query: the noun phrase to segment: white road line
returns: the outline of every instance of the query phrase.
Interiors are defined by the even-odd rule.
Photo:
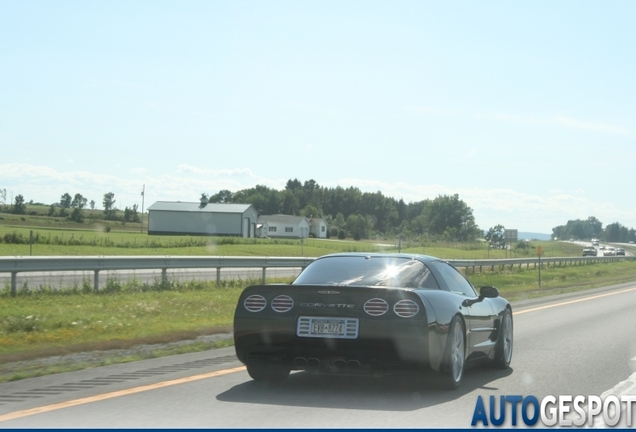
[[[512,315],[518,315],[530,312],[562,306],[581,302],[614,295],[632,291],[636,290],[636,287],[623,290],[602,294],[592,296],[569,301],[562,302],[558,303],[550,304],[533,308],[521,310],[522,311],[514,311]]]

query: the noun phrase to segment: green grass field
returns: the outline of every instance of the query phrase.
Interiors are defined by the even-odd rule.
[[[337,252],[398,252],[396,239],[369,239],[362,241],[327,239],[271,239],[226,237],[172,236],[152,236],[137,231],[115,230],[106,233],[100,225],[92,228],[25,226],[0,223],[0,256],[129,255],[162,255],[169,256],[182,255],[245,256],[305,256],[314,257]],[[468,244],[439,242],[424,244],[414,241],[404,241],[400,250],[405,252],[432,255],[447,259],[493,259],[535,256],[537,246],[542,245],[544,257],[581,256],[581,247],[571,243],[543,241],[532,241],[527,250],[510,250],[488,249],[482,241]]]

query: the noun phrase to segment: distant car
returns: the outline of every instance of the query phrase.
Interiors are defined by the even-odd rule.
[[[634,241],[629,241],[629,244],[634,244]]]
[[[595,248],[591,246],[583,248],[582,252],[582,256],[597,256],[597,252],[596,248]]]
[[[319,374],[376,376],[393,372],[415,372],[431,369],[437,372],[448,388],[459,387],[465,366],[486,362],[503,369],[509,368],[513,347],[513,323],[511,306],[493,286],[482,287],[478,290],[456,269],[445,261],[430,256],[399,254],[348,253],[323,256],[311,262],[291,285],[256,285],[245,288],[238,301],[234,317],[234,337],[236,354],[254,380],[274,383],[284,381],[293,369]]]
[[[621,255],[624,256],[625,256],[625,250],[622,248],[617,248],[615,254],[617,256]]]
[[[605,250],[606,247],[604,245],[600,245],[599,248],[601,250]]]
[[[616,249],[613,247],[606,247],[603,254],[605,256],[616,256]]]

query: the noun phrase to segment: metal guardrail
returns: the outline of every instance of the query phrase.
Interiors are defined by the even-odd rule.
[[[162,279],[167,280],[167,269],[204,268],[216,268],[216,282],[220,283],[220,272],[222,268],[261,268],[263,284],[266,279],[267,268],[304,268],[316,258],[308,257],[251,257],[185,256],[166,257],[148,256],[93,256],[89,257],[79,256],[68,257],[50,256],[27,257],[0,257],[0,273],[11,273],[11,293],[15,296],[17,274],[23,272],[94,271],[94,289],[98,291],[100,271],[119,270],[135,270],[162,269]],[[485,266],[493,271],[497,266],[501,269],[519,267],[555,266],[587,264],[620,260],[635,260],[636,256],[617,257],[584,257],[496,259],[474,260],[445,260],[456,267],[465,269],[466,274],[471,268],[474,274],[477,268],[481,272]]]
[[[98,291],[100,271],[121,270],[136,270],[161,269],[163,281],[167,279],[167,269],[203,268],[216,269],[216,277],[217,285],[220,281],[220,272],[222,268],[262,268],[262,281],[265,283],[267,268],[304,268],[315,258],[281,257],[222,257],[192,256],[163,257],[151,256],[109,256],[89,257],[79,256],[75,257],[43,256],[35,257],[0,257],[0,273],[11,273],[11,293],[15,296],[17,281],[17,274],[23,272],[72,271],[94,271],[93,282],[94,289]]]
[[[542,258],[521,258],[499,259],[473,260],[445,260],[458,268],[466,268],[465,272],[468,273],[468,269],[472,269],[474,274],[478,267],[481,273],[484,267],[489,268],[494,271],[496,266],[503,270],[507,267],[512,269],[516,266],[521,269],[524,265],[529,269],[531,265],[535,268],[540,265],[548,267],[552,267],[572,265],[591,264],[605,262],[612,262],[626,260],[636,260],[636,256],[587,256],[585,257],[564,257]]]

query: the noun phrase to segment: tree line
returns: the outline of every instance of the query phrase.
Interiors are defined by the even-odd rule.
[[[235,192],[224,190],[212,195],[202,194],[211,203],[237,203],[252,204],[258,213],[264,215],[281,214],[320,218],[325,219],[332,237],[345,233],[349,237],[359,239],[381,236],[412,238],[426,238],[453,241],[473,241],[483,234],[475,222],[472,209],[457,195],[441,195],[436,198],[407,203],[403,200],[385,196],[380,192],[361,192],[357,187],[322,187],[313,179],[302,183],[297,179],[289,179],[283,191],[260,185]]]
[[[85,219],[85,211],[88,205],[92,211],[95,209],[95,200],[88,201],[88,199],[78,192],[73,197],[70,193],[65,193],[60,196],[60,201],[49,205],[47,216],[54,217],[64,217],[74,222],[82,223]],[[123,215],[119,214],[120,210],[115,205],[115,195],[112,191],[104,194],[102,202],[103,206],[103,210],[100,218],[104,220],[131,222],[140,222],[140,216],[137,204],[135,204],[131,207],[124,207]],[[12,205],[6,205],[6,189],[0,189],[0,211],[16,214],[27,214],[27,205],[33,204],[32,199],[28,204],[21,193],[16,196]]]
[[[576,219],[578,220],[570,220],[564,225],[558,226],[552,229],[552,239],[559,239],[591,240],[593,238],[608,242],[613,242],[626,243],[630,241],[636,242],[636,230],[633,228],[629,229],[618,222],[611,223],[603,228],[603,223],[597,218],[593,216],[589,216],[586,220]]]

